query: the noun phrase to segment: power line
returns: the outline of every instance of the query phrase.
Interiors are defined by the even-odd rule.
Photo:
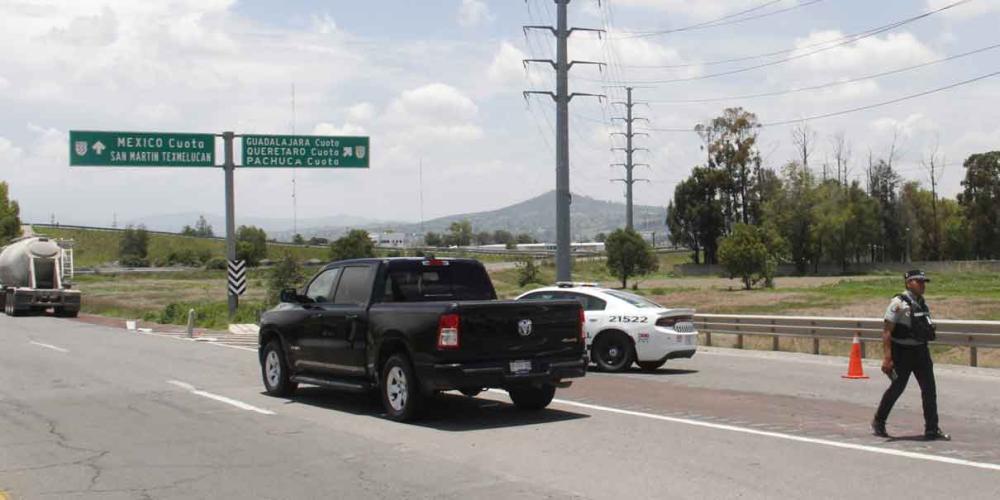
[[[983,52],[1000,48],[1000,43],[927,62],[846,80],[839,80],[816,85],[769,92],[720,97],[677,100],[651,100],[647,102],[657,104],[673,104],[702,103],[755,98],[776,96],[828,88],[891,75],[905,72],[965,57]]]
[[[784,0],[774,0],[750,9],[724,16],[715,20],[703,22],[679,28],[646,32],[626,32],[626,35],[615,37],[621,39],[659,36],[673,33],[713,28],[746,22],[753,20],[772,16],[818,3],[824,0],[808,0],[789,7],[774,11],[727,21],[729,19],[751,12],[762,9],[774,4],[779,3]]]
[[[660,84],[693,81],[708,79],[742,73],[776,65],[806,57],[835,48],[853,43],[925,18],[968,2],[973,0],[960,0],[937,9],[880,27],[853,38],[815,50],[797,54],[784,58],[755,65],[726,71],[691,77],[657,80],[630,80],[630,83],[641,84]],[[600,81],[597,80],[579,77],[573,79],[588,81]]]
[[[800,123],[843,115],[876,108],[920,97],[955,88],[1000,75],[1000,70],[990,73],[944,86],[890,100],[863,106],[801,118],[766,123],[762,123],[759,127],[773,127]],[[669,132],[677,132],[681,131],[694,132],[694,130],[649,128],[645,128],[646,131]]]

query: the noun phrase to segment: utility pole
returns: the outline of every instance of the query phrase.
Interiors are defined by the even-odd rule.
[[[235,134],[229,130],[222,134],[224,145],[224,162],[223,167],[225,175],[226,232],[226,253],[227,263],[235,262],[236,258],[235,225],[234,194],[234,172],[235,168],[234,155],[234,142]],[[228,294],[228,310],[230,319],[234,318],[238,307],[239,296],[229,289]]]
[[[625,163],[611,164],[615,166],[623,166],[625,170],[625,179],[612,179],[612,182],[623,182],[626,187],[626,228],[634,231],[633,200],[633,186],[635,182],[649,182],[649,179],[640,179],[634,178],[633,169],[639,166],[650,166],[644,163],[633,163],[633,153],[640,150],[649,151],[645,148],[634,148],[633,138],[637,135],[649,135],[644,133],[637,133],[633,131],[633,122],[639,120],[649,121],[642,117],[634,117],[633,112],[634,103],[632,97],[633,87],[625,87],[627,99],[625,102],[616,102],[612,104],[620,104],[625,106],[626,112],[626,117],[612,117],[612,121],[616,120],[624,120],[626,127],[626,133],[616,132],[610,135],[624,135],[626,142],[626,148],[612,148],[612,151],[619,150],[625,152],[626,158]]]
[[[555,101],[556,107],[556,234],[557,238],[556,261],[556,281],[571,281],[570,205],[571,197],[569,182],[569,141],[568,104],[574,96],[592,96],[600,98],[605,96],[597,94],[568,93],[568,72],[574,64],[588,64],[604,66],[604,63],[584,61],[567,61],[567,40],[574,31],[591,31],[600,33],[604,30],[587,28],[567,28],[567,7],[570,0],[554,0],[557,7],[557,26],[522,26],[526,36],[529,29],[549,30],[556,39],[556,60],[546,59],[526,59],[523,63],[546,63],[551,65],[556,73],[556,92],[531,90],[522,92],[526,99],[531,94],[541,94],[548,95]]]
[[[293,214],[293,236],[298,235],[297,220],[297,188],[296,169],[293,165],[292,170],[292,192]],[[295,89],[295,84],[292,82],[291,89],[291,108],[292,113],[291,128],[291,134],[295,136],[296,130],[296,112]]]

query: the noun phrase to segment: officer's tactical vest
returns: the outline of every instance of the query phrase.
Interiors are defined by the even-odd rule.
[[[924,300],[920,299],[916,302],[910,299],[906,293],[895,295],[909,306],[911,313],[911,325],[908,326],[902,323],[896,323],[891,334],[893,338],[900,339],[911,339],[924,342],[932,341],[936,339],[936,328],[931,319],[929,309]]]

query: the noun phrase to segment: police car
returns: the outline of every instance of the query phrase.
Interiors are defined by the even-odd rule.
[[[666,308],[644,297],[622,290],[603,288],[597,284],[575,283],[558,283],[553,287],[538,288],[521,295],[516,300],[576,299],[580,301],[585,310],[587,343],[592,361],[603,371],[615,372],[627,370],[634,361],[641,369],[650,371],[657,369],[670,359],[692,357],[696,351],[698,334],[693,323],[694,308]]]

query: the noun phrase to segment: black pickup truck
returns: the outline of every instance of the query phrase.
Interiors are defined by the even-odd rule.
[[[457,390],[473,397],[485,388],[504,388],[519,409],[542,409],[551,402],[556,388],[570,385],[567,379],[584,376],[586,366],[583,310],[577,300],[528,301],[499,301],[483,264],[471,259],[392,258],[347,260],[328,264],[308,282],[302,295],[291,289],[281,293],[281,304],[260,316],[259,354],[265,388],[271,395],[288,396],[302,383],[358,392],[378,390],[388,416],[400,422],[416,418],[425,400],[438,391]]]

